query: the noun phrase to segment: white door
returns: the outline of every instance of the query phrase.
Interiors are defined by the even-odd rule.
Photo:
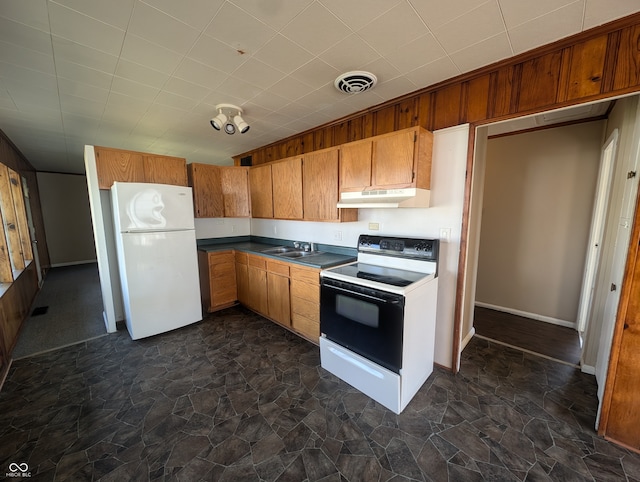
[[[607,140],[601,151],[601,157],[589,239],[582,285],[577,318],[577,329],[581,338],[586,330],[587,321],[590,315],[595,287],[596,277],[600,256],[610,191],[617,144],[618,130],[616,129]]]
[[[42,272],[39,257],[35,227],[33,221],[32,212],[30,207],[29,190],[26,178],[22,177],[23,192],[28,226],[32,248],[34,261],[36,265],[36,269],[38,281],[38,286],[41,287],[43,282]]]

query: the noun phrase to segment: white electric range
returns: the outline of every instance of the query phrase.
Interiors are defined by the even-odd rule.
[[[383,236],[360,235],[358,241],[358,256],[356,262],[321,271],[321,287],[320,342],[321,366],[396,413],[402,411],[424,383],[433,370],[435,326],[438,281],[437,274],[439,240]]]

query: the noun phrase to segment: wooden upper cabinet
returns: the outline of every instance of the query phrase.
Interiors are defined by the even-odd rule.
[[[366,189],[380,189],[414,187],[425,189],[430,189],[433,137],[432,133],[420,127],[414,127],[373,137],[362,141],[346,144],[340,147],[340,191],[354,191]]]
[[[371,139],[367,139],[362,141],[357,141],[340,146],[340,169],[339,176],[340,190],[361,190],[371,185],[371,167],[372,145]]]
[[[98,177],[99,189],[110,189],[114,181],[125,182],[145,182],[143,155],[139,153],[121,150],[99,147],[95,147],[96,166]]]
[[[249,217],[251,213],[250,206],[248,173],[250,168],[244,167],[221,167],[221,188],[223,199],[225,217]]]
[[[154,155],[130,151],[96,146],[94,149],[95,153],[99,187],[101,189],[110,189],[114,181],[125,182],[143,182],[187,186],[186,160],[182,158]]]
[[[279,219],[303,219],[302,172],[302,157],[294,157],[271,164],[272,171],[273,193],[273,217]]]
[[[193,189],[194,206],[195,218],[209,218],[224,217],[223,195],[221,188],[221,174],[219,166],[196,163],[191,163],[187,167],[189,182]]]
[[[273,218],[273,200],[272,177],[272,166],[268,164],[252,167],[249,171],[249,182],[251,205],[251,209],[252,217],[259,218]]]
[[[358,209],[338,209],[336,206],[339,199],[339,150],[337,147],[308,153],[303,156],[303,211],[305,220],[316,221],[357,221]]]
[[[188,186],[186,167],[186,160],[182,158],[163,156],[147,155],[143,155],[143,159],[145,178],[145,182],[151,183],[166,184],[182,186]]]

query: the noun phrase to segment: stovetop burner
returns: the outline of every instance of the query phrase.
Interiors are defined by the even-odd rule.
[[[365,279],[382,283],[390,285],[403,287],[408,285],[412,283],[412,281],[398,277],[394,276],[371,273],[359,271],[357,274],[357,278]]]

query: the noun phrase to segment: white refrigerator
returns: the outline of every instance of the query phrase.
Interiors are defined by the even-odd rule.
[[[169,331],[202,320],[202,314],[193,209],[192,188],[160,184],[115,182],[111,189],[111,194],[119,272],[121,282],[127,328],[132,339],[138,339]]]

